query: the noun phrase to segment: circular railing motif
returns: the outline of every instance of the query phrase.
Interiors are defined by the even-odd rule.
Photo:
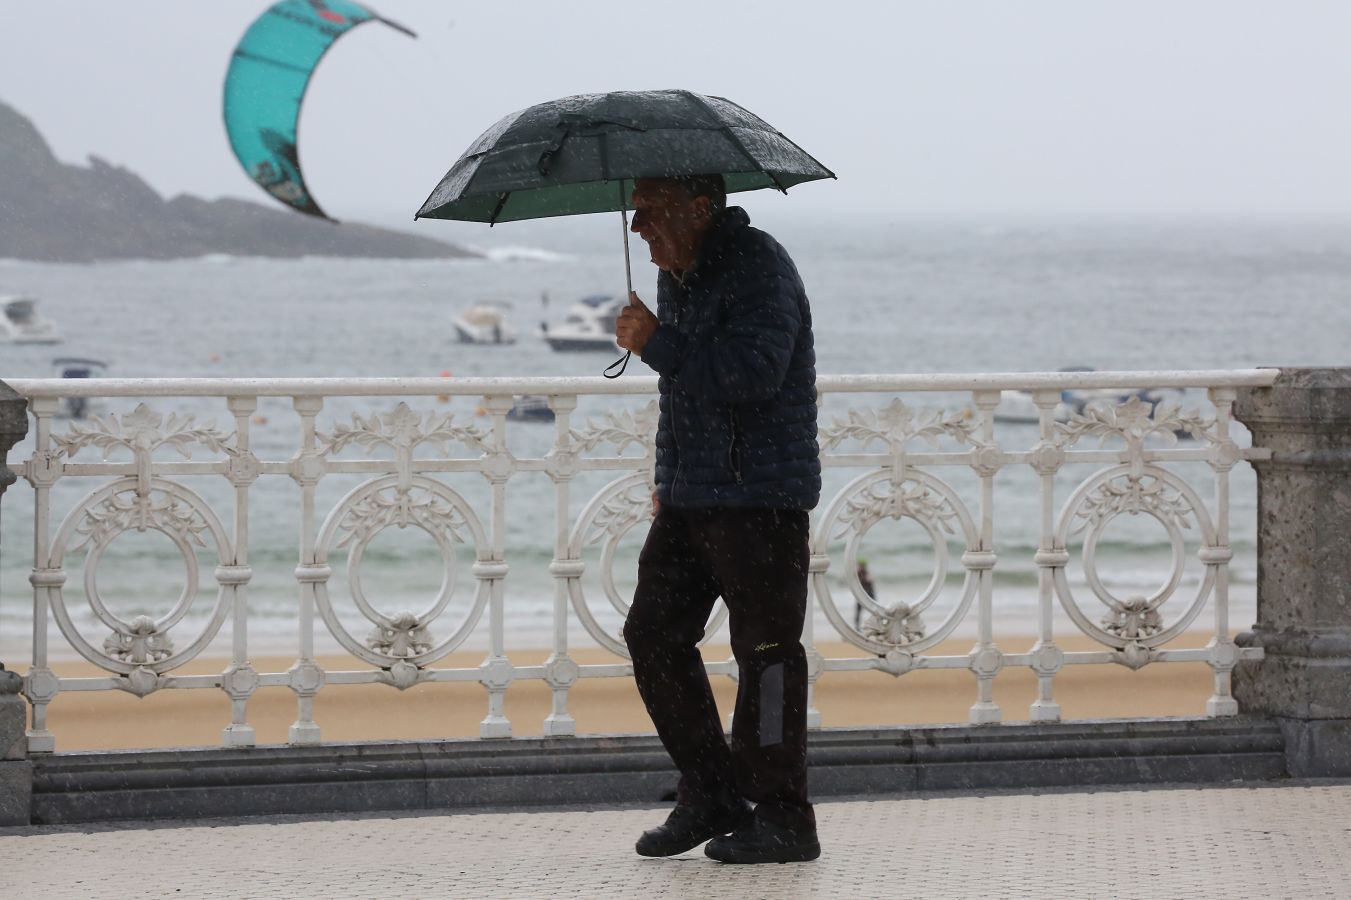
[[[316,545],[316,562],[322,567],[332,550],[349,547],[346,568],[350,596],[358,610],[374,627],[363,643],[342,624],[330,599],[326,576],[316,580],[316,604],[329,630],[346,650],[377,667],[387,668],[400,662],[422,667],[450,653],[464,641],[480,619],[489,595],[489,578],[480,577],[474,601],[464,618],[449,636],[436,643],[430,628],[448,607],[454,595],[457,579],[455,544],[470,544],[476,560],[482,562],[489,544],[485,528],[465,498],[441,482],[418,474],[401,483],[399,475],[387,475],[364,482],[345,495],[324,520]],[[360,572],[362,558],[373,539],[389,527],[421,529],[435,541],[442,559],[442,581],[434,599],[418,613],[406,610],[389,615],[379,611],[367,596]]]
[[[586,546],[600,544],[599,575],[602,593],[620,617],[627,617],[630,604],[621,595],[614,581],[614,557],[620,542],[634,527],[652,520],[652,486],[649,473],[638,472],[618,479],[605,486],[584,508],[570,535],[568,545],[568,562],[577,563],[575,573],[566,578],[567,587],[573,608],[589,634],[603,646],[620,657],[629,658],[628,650],[621,637],[609,633],[600,625],[588,603],[582,581],[584,566],[582,554]],[[728,615],[725,605],[719,601],[705,628],[700,645],[708,642]]]
[[[980,566],[964,557],[967,570],[959,602],[934,632],[927,632],[921,616],[940,598],[951,566],[946,534],[960,536],[969,552],[979,547],[979,534],[971,515],[954,490],[942,480],[919,470],[907,469],[906,475],[898,480],[890,469],[861,474],[843,488],[821,518],[813,542],[813,565],[813,582],[821,608],[840,635],[857,646],[883,657],[896,649],[915,654],[938,644],[958,626],[975,597],[978,581],[975,575]],[[918,599],[884,606],[865,592],[856,574],[860,544],[870,529],[883,519],[910,519],[919,525],[929,537],[934,550],[934,569],[927,586]],[[830,541],[845,538],[846,585],[868,616],[858,629],[845,619],[834,601],[827,573]]]
[[[1132,644],[1148,648],[1160,646],[1185,630],[1202,610],[1214,584],[1214,566],[1208,564],[1192,602],[1171,625],[1164,620],[1163,607],[1176,591],[1184,576],[1187,540],[1183,533],[1195,521],[1202,548],[1214,548],[1217,536],[1202,499],[1188,484],[1170,471],[1154,466],[1121,465],[1098,473],[1080,485],[1062,508],[1054,538],[1056,550],[1066,550],[1071,536],[1083,532],[1082,564],[1089,589],[1106,610],[1099,622],[1093,622],[1074,597],[1064,565],[1053,568],[1055,588],[1064,609],[1081,631],[1107,646],[1122,650]],[[1171,550],[1171,566],[1161,586],[1150,595],[1118,596],[1105,585],[1097,567],[1097,546],[1110,523],[1122,514],[1151,516],[1166,530]]]
[[[138,478],[126,476],[90,493],[75,505],[56,532],[46,566],[54,572],[62,570],[66,554],[86,549],[83,578],[86,599],[95,615],[112,632],[98,649],[79,632],[64,601],[63,578],[43,580],[50,589],[51,609],[61,631],[81,655],[99,667],[126,675],[143,668],[158,674],[174,669],[197,655],[217,634],[228,612],[226,585],[241,582],[227,567],[234,557],[230,539],[209,505],[185,485],[151,476],[143,493],[138,493]],[[187,569],[184,589],[167,614],[156,618],[142,614],[129,621],[115,614],[103,599],[98,582],[98,567],[110,544],[122,533],[154,530],[168,537],[183,557]],[[197,548],[208,548],[208,537],[217,558],[218,591],[215,607],[205,627],[186,648],[176,653],[169,632],[191,611],[201,581]]]

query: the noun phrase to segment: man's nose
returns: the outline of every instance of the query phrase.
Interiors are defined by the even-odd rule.
[[[634,233],[639,233],[646,222],[647,217],[640,211],[635,211],[631,221],[630,230]]]

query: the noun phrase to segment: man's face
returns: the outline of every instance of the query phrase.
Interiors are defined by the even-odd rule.
[[[692,198],[682,184],[670,179],[637,179],[632,199],[634,211],[631,227],[649,246],[652,262],[664,271],[683,271],[694,264],[702,237],[711,219],[709,199],[704,197]]]

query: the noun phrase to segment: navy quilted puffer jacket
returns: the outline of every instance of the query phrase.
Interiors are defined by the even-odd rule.
[[[815,359],[809,304],[800,276],[785,249],[769,235],[751,226],[746,211],[734,206],[725,210],[706,236],[697,261],[680,282],[668,272],[659,273],[657,299],[658,328],[645,346],[641,359],[661,375],[655,478],[660,502],[677,508],[716,507],[811,509],[818,503],[821,488],[815,383]]]

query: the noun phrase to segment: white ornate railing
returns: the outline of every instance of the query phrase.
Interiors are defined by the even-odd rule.
[[[504,693],[516,680],[543,680],[554,692],[545,734],[574,734],[567,696],[579,679],[631,676],[624,645],[593,608],[586,582],[599,574],[599,590],[621,618],[628,605],[614,578],[620,540],[649,519],[656,379],[552,379],[255,379],[15,380],[8,383],[31,401],[33,451],[21,469],[34,491],[33,638],[25,691],[32,706],[31,751],[54,750],[46,708],[61,691],[221,689],[233,700],[225,745],[253,744],[247,701],[261,686],[289,686],[298,700],[292,743],[319,742],[313,698],[332,685],[379,682],[401,689],[425,682],[479,681],[488,695],[482,737],[507,737]],[[922,668],[968,668],[976,681],[972,723],[1000,721],[992,682],[1005,667],[1028,667],[1039,680],[1032,720],[1058,720],[1054,677],[1068,665],[1205,662],[1216,675],[1208,715],[1235,715],[1228,677],[1237,661],[1262,651],[1236,648],[1229,635],[1229,472],[1239,461],[1263,458],[1262,448],[1241,448],[1229,434],[1235,388],[1271,384],[1277,370],[823,377],[820,439],[828,489],[814,517],[810,584],[821,618],[860,653],[827,660],[817,651],[812,616],[805,635],[813,684],[828,671],[879,670],[898,676]],[[250,665],[250,506],[264,480],[289,479],[299,488],[296,661],[287,671],[259,672]],[[507,545],[508,486],[529,472],[543,473],[552,484],[552,654],[543,665],[515,666],[506,643],[512,547]],[[1036,643],[1023,653],[998,646],[995,568],[1004,533],[996,530],[995,480],[1021,470],[1037,480],[1033,565],[1037,582]],[[117,536],[146,530],[166,534],[187,563],[187,585],[164,615],[119,616],[99,593],[99,562]],[[362,557],[375,537],[388,528],[420,528],[434,539],[443,561],[442,586],[424,610],[389,613],[368,599],[361,575]],[[922,529],[932,545],[933,575],[917,600],[885,605],[865,592],[855,569],[862,543],[874,525],[907,520]],[[1096,551],[1107,527],[1121,515],[1150,517],[1163,526],[1172,563],[1157,591],[1120,597],[1098,571]],[[510,429],[538,427],[508,421],[514,395],[545,395],[556,416],[548,452],[512,453]],[[1205,389],[1205,414],[1164,401],[1097,402],[1066,415],[1062,390]],[[295,415],[289,456],[254,452],[251,432],[260,398],[290,398]],[[59,677],[50,666],[50,622],[76,652],[108,673],[101,677]],[[174,674],[211,644],[229,621],[232,660],[219,675]],[[372,631],[355,633],[330,594],[331,561],[346,552],[347,596]],[[487,612],[487,655],[477,669],[435,666],[476,632]],[[457,623],[448,614],[457,591],[456,547],[472,550],[473,597]],[[616,658],[611,664],[579,665],[568,653],[576,626]],[[1056,645],[1056,600],[1076,630],[1100,644],[1099,650],[1070,652]],[[316,660],[315,633],[330,635],[358,666],[325,672]],[[1210,605],[1214,634],[1205,648],[1167,649]],[[407,405],[428,404],[438,395],[476,398],[489,420]],[[235,501],[229,517],[184,482],[204,478],[227,483]],[[234,429],[199,423],[191,412],[163,412],[166,403],[206,411],[223,399]],[[574,481],[589,473],[617,473],[573,515]],[[71,397],[102,398],[111,411],[83,420],[59,418]],[[976,645],[965,655],[930,653],[972,618]],[[203,562],[214,563],[215,605],[192,618]],[[358,482],[332,508],[320,508],[316,488],[337,475]],[[1183,585],[1190,541],[1203,572],[1189,601],[1168,604]],[[93,484],[63,510],[53,510],[53,487],[70,479]],[[1017,399],[1031,404],[1033,422],[1010,430],[997,413]],[[942,605],[951,565],[950,540],[958,547],[964,576],[954,602]],[[93,616],[74,617],[65,593],[73,569]],[[1212,484],[1210,504],[1181,469],[1202,466]],[[366,406],[345,416],[324,412],[334,399]],[[841,612],[840,592],[861,607],[856,624]],[[1075,479],[1060,510],[1067,472],[1088,467],[1091,474]],[[961,471],[975,479],[967,500],[955,482]],[[735,677],[735,663],[709,663],[709,672]],[[603,401],[607,408],[584,417],[578,401]],[[1096,616],[1084,609],[1085,591],[1102,604]],[[706,631],[711,638],[726,613],[719,610]],[[1084,569],[1078,584],[1067,573],[1073,561]],[[474,485],[487,487],[483,501],[470,500]],[[83,461],[88,450],[102,451],[103,462]]]

